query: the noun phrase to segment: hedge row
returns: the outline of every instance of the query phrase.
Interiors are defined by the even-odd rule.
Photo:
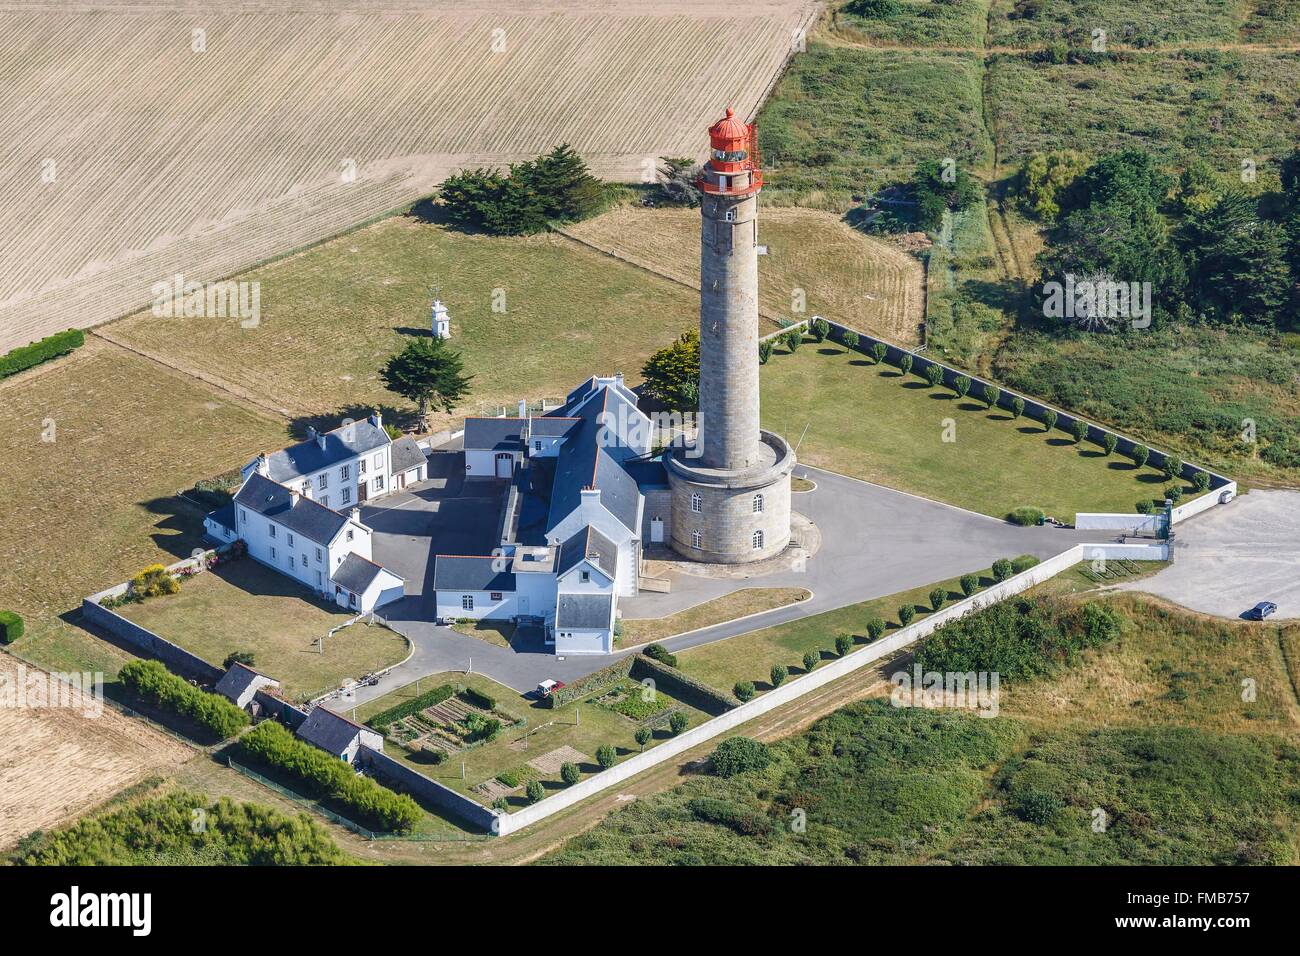
[[[396,721],[441,703],[454,695],[456,690],[453,684],[442,684],[412,699],[380,712],[367,721],[368,726],[385,735],[388,727]]]
[[[668,665],[644,655],[634,657],[629,676],[636,680],[652,679],[657,689],[664,691],[683,702],[715,717],[737,706],[739,702],[735,698]]]
[[[627,678],[636,658],[630,655],[608,666],[553,691],[544,700],[548,707],[554,708],[562,706],[596,691],[613,685]]]
[[[0,643],[7,644],[13,643],[24,634],[24,622],[21,616],[15,612],[5,610],[0,612]]]
[[[469,687],[465,687],[461,692],[460,695],[465,701],[473,705],[489,711],[495,710],[496,706],[496,702],[494,698],[486,694]]]
[[[257,761],[288,773],[305,782],[316,798],[330,800],[344,807],[364,825],[385,832],[407,832],[422,818],[422,811],[411,797],[393,792],[367,777],[358,776],[349,764],[299,740],[288,729],[273,721],[265,721],[239,740],[240,751]]]
[[[196,722],[223,740],[235,735],[249,723],[248,715],[233,703],[221,696],[200,690],[167,669],[161,662],[154,660],[132,660],[122,667],[119,673],[120,682],[133,694],[156,705],[167,708]]]
[[[71,329],[47,337],[28,345],[17,348],[0,357],[0,379],[8,377],[52,359],[70,353],[84,344],[84,332],[78,329]]]

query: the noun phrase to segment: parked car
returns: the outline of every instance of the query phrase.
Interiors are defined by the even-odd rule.
[[[1247,617],[1254,620],[1262,621],[1277,610],[1277,605],[1271,602],[1260,602],[1253,608],[1247,612]]]
[[[548,696],[555,691],[566,686],[564,682],[551,679],[545,679],[537,685],[537,692],[540,698]]]

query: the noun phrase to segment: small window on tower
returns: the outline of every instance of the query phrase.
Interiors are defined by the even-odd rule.
[[[736,217],[734,209],[730,209],[726,211],[725,216],[726,221],[730,222],[734,222]]]
[[[691,495],[691,511],[698,514],[702,512],[702,496],[696,492]]]
[[[692,547],[698,549],[702,548],[702,532],[698,529],[696,529],[691,532],[691,539]]]

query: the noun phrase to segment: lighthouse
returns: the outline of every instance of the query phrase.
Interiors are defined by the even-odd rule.
[[[775,556],[790,540],[790,476],[796,457],[786,440],[760,428],[758,345],[758,196],[763,184],[754,126],[737,119],[730,108],[709,130],[710,153],[697,184],[701,194],[701,253],[699,431],[694,458],[680,447],[665,459],[672,493],[672,544],[680,554],[696,560],[728,564],[747,563]]]

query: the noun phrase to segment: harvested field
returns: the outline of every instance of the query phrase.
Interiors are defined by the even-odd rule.
[[[96,717],[89,708],[0,706],[0,738],[6,741],[5,753],[0,759],[0,848],[10,846],[33,830],[52,827],[73,819],[150,773],[175,768],[195,754],[189,747],[103,704]],[[21,676],[45,675],[28,666],[26,675],[19,669],[25,666],[8,654],[0,653],[0,685],[12,688]]]
[[[0,5],[0,133],[8,151],[0,181],[0,227],[8,239],[0,254],[0,351],[64,327],[109,321],[153,300],[152,285],[180,272],[193,281],[213,281],[426,196],[454,168],[517,162],[568,140],[605,177],[635,181],[655,156],[703,154],[703,129],[729,104],[752,117],[794,47],[792,40],[817,7],[806,0],[759,0],[735,14],[683,0],[647,0],[634,6],[610,0],[474,0],[470,2],[378,0],[358,10],[335,0],[292,4],[255,0],[221,12],[184,0],[100,0],[88,3],[37,0]]]
[[[768,247],[768,255],[760,257],[760,307],[768,316],[792,320],[820,314],[904,344],[917,344],[924,308],[923,291],[924,271],[921,262],[892,245],[857,232],[834,214],[801,208],[764,206],[760,211],[760,242]],[[621,207],[602,216],[567,228],[569,234],[656,272],[698,288],[700,253],[700,216],[698,210]],[[805,312],[791,310],[800,289],[805,297]]]

